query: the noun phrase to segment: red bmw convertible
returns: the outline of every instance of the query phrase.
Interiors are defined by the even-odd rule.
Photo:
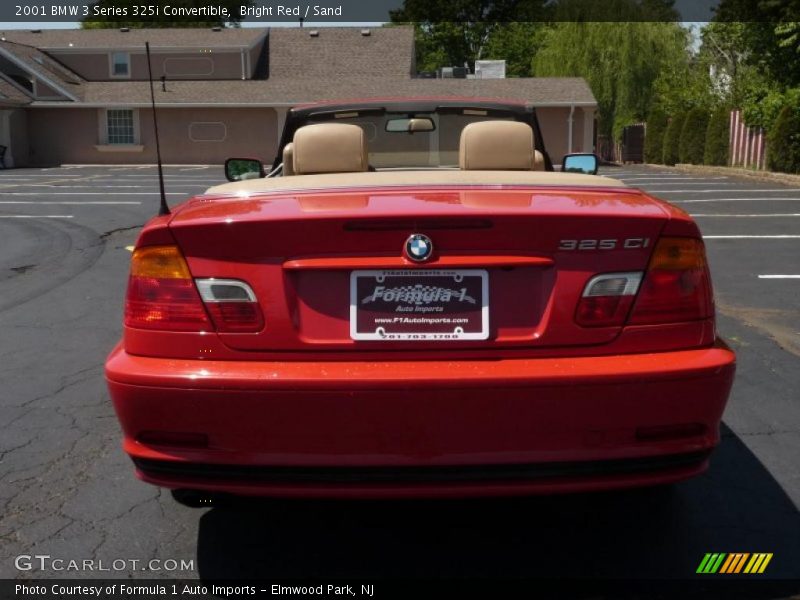
[[[125,305],[123,338],[107,359],[106,376],[128,452],[142,480],[189,494],[331,497],[478,496],[582,491],[670,483],[702,473],[719,438],[720,421],[734,376],[735,354],[717,337],[711,281],[700,231],[686,212],[613,179],[598,176],[594,155],[567,155],[555,173],[532,106],[497,101],[416,99],[302,106],[289,112],[276,160],[267,168],[254,159],[230,159],[226,165],[227,182],[151,220],[142,230],[133,253]]]

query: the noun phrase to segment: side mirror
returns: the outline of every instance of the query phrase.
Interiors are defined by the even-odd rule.
[[[246,158],[230,158],[225,161],[225,172],[226,178],[230,181],[241,181],[249,179],[264,178],[266,175],[262,162],[258,159]]]
[[[563,157],[561,169],[562,172],[593,174],[597,174],[599,165],[599,161],[597,156],[593,154],[587,154],[578,153],[574,154],[568,154]]]

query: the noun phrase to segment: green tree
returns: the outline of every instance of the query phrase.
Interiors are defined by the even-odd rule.
[[[484,54],[491,43],[497,48],[501,42],[495,37],[494,42],[490,42],[497,30],[503,28],[505,24],[542,22],[549,13],[545,6],[545,0],[405,0],[402,8],[389,12],[392,23],[412,23],[415,27],[417,69],[421,71],[432,71],[443,66],[461,66],[465,63],[473,69],[475,60],[488,57]]]
[[[547,31],[540,50],[534,58],[533,71],[536,76],[580,76],[587,80],[598,103],[599,120],[598,134],[611,138],[618,139],[624,126],[644,119],[654,102],[654,83],[675,64],[686,62],[689,42],[688,32],[677,24],[669,22],[560,22]]]
[[[754,87],[750,95],[746,97],[743,103],[743,115],[745,123],[750,126],[755,126],[770,130],[784,106],[790,105],[800,106],[800,88],[793,88],[785,90],[771,89],[765,86],[758,88]]]
[[[704,67],[714,72],[714,89],[722,99],[738,107],[741,102],[741,97],[744,92],[741,84],[749,79],[749,73],[744,72],[748,66],[747,60],[748,54],[745,47],[745,36],[747,24],[734,22],[710,22],[701,30],[701,44],[698,56]]]
[[[742,27],[737,42],[739,50],[745,55],[744,62],[768,73],[771,79],[782,87],[792,87],[800,85],[800,22],[798,18],[800,6],[796,0],[787,1],[773,0],[721,0],[716,10],[714,20],[720,23],[737,23]]]
[[[635,22],[679,21],[680,15],[673,7],[675,0],[605,0],[601,2],[594,0],[558,0],[550,5],[553,11],[553,21],[560,22],[568,21],[577,22]]]
[[[650,113],[647,118],[646,132],[644,148],[644,152],[645,162],[653,164],[661,164],[663,157],[664,136],[668,123],[667,115],[661,110],[655,107]]]
[[[241,8],[255,5],[255,0],[216,0],[212,3],[202,0],[173,0],[168,4],[173,7],[194,8],[199,9],[212,4],[217,7],[222,7],[227,9],[230,18],[218,17],[199,18],[195,17],[166,17],[161,15],[133,17],[133,7],[144,4],[139,0],[98,0],[91,5],[107,9],[114,8],[126,8],[127,16],[120,17],[114,16],[95,16],[91,13],[81,23],[81,27],[86,29],[127,27],[132,28],[168,28],[172,27],[193,28],[208,28],[218,26],[222,27],[227,26],[238,27],[241,21],[240,12]],[[160,3],[162,9],[165,3]]]
[[[703,163],[707,165],[722,166],[726,166],[729,160],[730,132],[730,108],[722,106],[714,111],[709,121],[706,136],[705,147],[703,157]]]
[[[664,135],[663,157],[662,162],[666,165],[674,166],[679,161],[679,143],[681,131],[686,118],[685,113],[680,113],[671,118]]]
[[[694,164],[703,164],[706,132],[708,127],[709,116],[707,110],[700,108],[694,108],[688,112],[680,133],[679,144],[679,159],[681,163]]]
[[[798,23],[777,23],[761,22],[781,13],[772,13],[765,8],[764,17],[746,22],[717,21],[707,24],[702,31],[702,43],[698,57],[711,74],[711,92],[720,103],[742,109],[746,125],[770,129],[783,105],[800,99],[800,73],[794,74],[800,64],[800,46],[797,42]],[[737,14],[745,18],[753,17],[755,13],[749,13],[749,7],[759,2],[746,3],[733,12],[731,7],[737,4],[728,0],[722,1],[718,18],[728,19]],[[794,52],[787,52],[787,46],[794,43]]]
[[[800,173],[800,106],[792,106],[788,105],[783,108],[768,135],[768,155],[767,160],[769,168],[774,171],[790,173]]]
[[[506,61],[506,77],[528,77],[532,76],[531,62],[541,46],[544,38],[547,25],[540,23],[534,23],[520,22],[503,24],[494,30],[490,36],[484,49],[482,58],[504,60]]]

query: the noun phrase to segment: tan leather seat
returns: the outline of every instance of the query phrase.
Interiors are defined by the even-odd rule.
[[[282,176],[289,176],[295,174],[294,169],[293,159],[294,155],[294,146],[292,141],[284,146],[282,157],[282,165],[283,163],[282,172]]]
[[[534,150],[534,162],[532,170],[537,171],[546,171],[546,166],[545,160],[543,154],[537,150]]]
[[[462,130],[459,151],[459,167],[463,170],[538,170],[536,167],[533,130],[528,124],[516,121],[498,121],[472,122]]]
[[[304,126],[296,131],[293,138],[293,169],[295,175],[327,173],[359,172],[368,171],[368,155],[365,131],[357,125],[340,123],[324,123]]]

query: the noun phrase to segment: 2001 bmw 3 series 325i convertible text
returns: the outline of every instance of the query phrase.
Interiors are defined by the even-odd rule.
[[[735,355],[716,335],[711,283],[700,231],[685,211],[599,175],[594,155],[568,155],[555,173],[531,106],[492,101],[417,99],[303,106],[290,111],[275,162],[268,173],[257,159],[230,159],[225,168],[231,183],[216,186],[145,225],[133,254],[125,306],[123,339],[107,359],[106,375],[128,452],[142,480],[168,488],[243,495],[356,497],[455,496],[550,493],[669,483],[702,473],[719,438],[720,421],[734,375]]]

